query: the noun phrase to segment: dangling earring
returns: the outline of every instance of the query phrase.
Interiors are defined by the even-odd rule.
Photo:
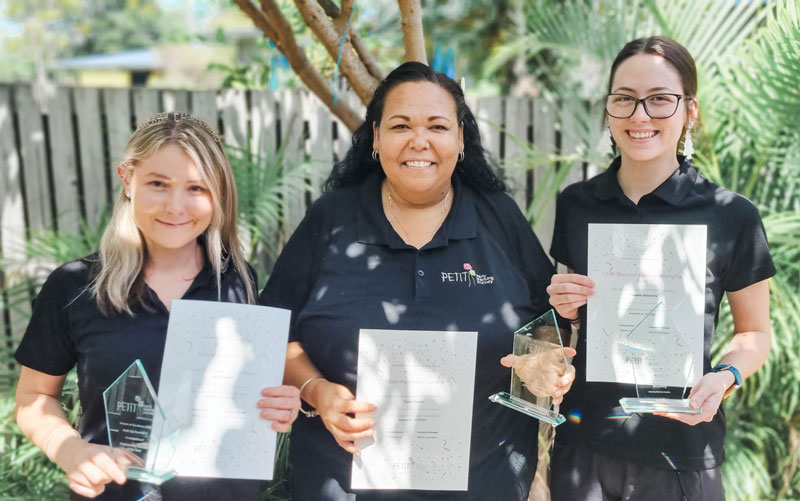
[[[685,157],[686,161],[690,161],[694,152],[693,144],[691,134],[691,127],[689,126],[686,130],[684,141],[683,153]]]
[[[378,162],[378,153],[376,149],[373,149],[372,153],[371,157],[372,156],[373,161]]]

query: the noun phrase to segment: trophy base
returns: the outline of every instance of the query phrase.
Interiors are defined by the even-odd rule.
[[[173,470],[165,470],[155,471],[137,467],[130,467],[125,470],[126,477],[129,479],[156,485],[160,485],[176,476],[176,472]]]
[[[703,413],[702,408],[695,409],[689,406],[689,399],[648,398],[621,398],[619,402],[626,413],[659,413],[666,412],[675,413],[698,414]]]
[[[541,407],[525,400],[514,396],[506,392],[499,392],[489,397],[490,401],[500,404],[527,415],[535,418],[542,422],[548,423],[555,427],[565,422],[566,418],[554,410]]]

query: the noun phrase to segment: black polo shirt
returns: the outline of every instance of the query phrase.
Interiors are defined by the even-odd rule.
[[[157,391],[170,312],[149,287],[145,298],[150,309],[135,305],[132,316],[125,313],[103,316],[89,290],[98,257],[94,255],[61,266],[51,273],[35,301],[32,317],[14,358],[22,365],[55,376],[67,374],[77,363],[79,395],[82,412],[77,429],[85,440],[99,444],[109,444],[102,393],[136,358],[140,359]],[[169,481],[160,488],[163,499],[183,500],[190,499],[224,500],[259,499],[260,481],[177,478]],[[218,295],[215,275],[210,265],[205,265],[181,299],[217,301]],[[128,501],[136,499],[155,487],[129,480],[122,486],[108,484],[103,495],[95,499]],[[246,303],[246,291],[240,276],[230,268],[222,277],[221,301]],[[72,493],[72,499],[84,499]],[[253,395],[254,406],[258,395]]]
[[[605,172],[589,180],[568,186],[557,199],[555,230],[551,250],[553,258],[581,274],[587,274],[588,223],[667,224],[701,224],[707,226],[707,253],[704,326],[704,349],[703,372],[710,372],[710,352],[721,301],[725,291],[736,291],[774,275],[776,271],[769,253],[765,232],[757,210],[749,200],[716,185],[700,175],[690,163],[679,156],[680,167],[669,178],[651,193],[642,197],[637,205],[625,196],[617,180],[621,161],[618,157]],[[619,404],[620,397],[635,396],[635,385],[592,382],[586,383],[586,325],[582,321],[575,360],[576,380],[560,408],[570,419],[557,430],[557,440],[585,445],[602,454],[612,455],[658,468],[671,468],[663,455],[668,455],[680,470],[697,470],[718,467],[724,460],[725,415],[721,408],[712,422],[689,426],[670,419],[644,414],[625,415]],[[586,312],[584,307],[579,311],[584,321]]]
[[[473,412],[472,421],[469,492],[472,499],[487,499],[496,492],[500,499],[520,499],[530,486],[536,463],[538,421],[488,401],[489,396],[498,391],[509,391],[510,371],[499,364],[500,358],[512,351],[514,330],[549,308],[546,287],[554,270],[531,228],[511,198],[503,193],[478,193],[467,186],[455,174],[453,180],[455,194],[452,209],[431,241],[419,251],[403,242],[384,215],[380,191],[383,175],[378,171],[358,186],[342,188],[325,194],[314,204],[284,249],[261,296],[260,303],[292,309],[290,340],[301,342],[312,361],[328,380],[344,385],[355,394],[359,328],[377,329],[478,331],[478,341]],[[354,499],[350,491],[351,455],[338,446],[319,418],[299,417],[294,426],[290,446],[295,500]],[[358,499],[386,499],[390,492],[374,491],[358,495]],[[394,494],[403,499],[433,496],[437,494],[405,491]],[[440,495],[451,498],[466,495],[451,492]]]

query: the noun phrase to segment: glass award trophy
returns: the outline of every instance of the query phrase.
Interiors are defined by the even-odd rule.
[[[685,338],[663,304],[659,302],[624,336],[618,341],[617,346],[632,371],[636,393],[636,397],[620,398],[620,404],[626,413],[679,413],[698,414],[702,413],[702,408],[695,409],[690,406],[688,398],[684,398],[691,376],[694,363],[691,352]]]
[[[157,458],[166,415],[157,400],[156,394],[141,362],[138,358],[103,393],[109,441],[114,459],[126,473],[126,477],[133,480],[159,485],[175,476],[175,472],[170,470],[156,470],[151,467]],[[153,424],[155,413],[159,413],[161,425],[154,429]]]
[[[552,309],[514,332],[513,355],[525,358],[525,365],[520,369],[512,369],[511,387],[509,392],[499,392],[489,397],[490,400],[555,426],[562,424],[566,418],[558,412],[558,406],[552,406],[550,394],[552,390],[553,372],[558,371],[557,377],[561,375],[564,365],[568,363],[563,345],[561,329],[557,325],[555,313]],[[526,381],[522,380],[518,375],[518,371],[522,372]]]

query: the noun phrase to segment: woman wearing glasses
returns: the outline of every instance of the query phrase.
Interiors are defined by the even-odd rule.
[[[558,431],[552,459],[552,500],[613,499],[638,500],[724,500],[720,466],[724,460],[725,417],[720,407],[722,399],[765,362],[770,346],[769,295],[767,279],[775,274],[759,214],[751,202],[708,181],[691,164],[691,130],[699,117],[695,63],[684,47],[667,38],[655,37],[633,40],[624,47],[612,64],[605,114],[617,157],[605,172],[585,182],[571,185],[559,196],[551,255],[570,269],[568,273],[554,276],[548,290],[550,301],[560,315],[580,324],[578,354],[573,362],[577,372],[571,392],[566,395],[560,409],[571,418]],[[632,384],[586,381],[586,303],[600,277],[587,277],[588,225],[592,223],[662,224],[705,225],[707,232],[705,292],[703,375],[688,394],[691,407],[703,409],[701,414],[624,414],[618,399],[636,395]],[[717,365],[711,366],[710,349],[723,293],[728,295],[736,334]],[[684,155],[678,155],[682,138]]]

